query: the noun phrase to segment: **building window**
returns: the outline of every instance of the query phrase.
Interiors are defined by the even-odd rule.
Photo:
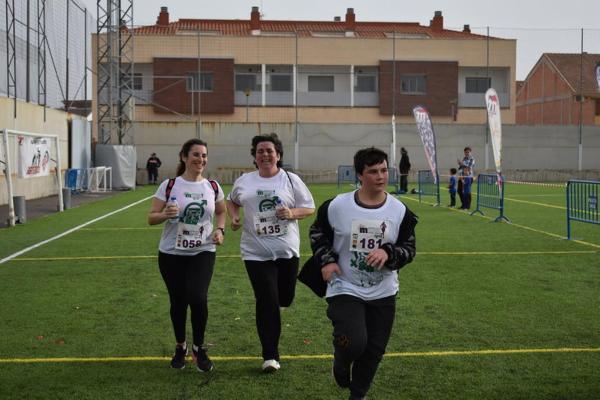
[[[214,81],[212,72],[202,72],[200,73],[189,73],[187,77],[186,84],[186,88],[188,92],[208,92],[213,91],[213,81]]]
[[[357,75],[356,78],[354,89],[357,92],[377,92],[377,81],[376,76],[370,75]]]
[[[134,73],[133,80],[133,89],[136,90],[142,90],[143,86],[142,81],[142,74],[140,73]]]
[[[485,93],[491,86],[491,78],[487,77],[466,77],[466,93]]]
[[[143,86],[142,81],[142,73],[134,73],[133,76],[132,89],[135,90],[142,90]],[[122,81],[126,79],[127,79],[127,75],[125,74],[120,76]]]
[[[401,81],[401,92],[405,94],[426,94],[426,75],[401,75],[400,79]]]
[[[334,76],[308,76],[308,92],[334,92]]]
[[[292,91],[292,75],[274,74],[270,74],[270,83],[271,81],[270,90],[273,91],[286,91],[284,92]]]
[[[253,74],[235,74],[235,83],[236,91],[244,92],[248,90],[252,92],[259,90],[257,83],[257,75]]]

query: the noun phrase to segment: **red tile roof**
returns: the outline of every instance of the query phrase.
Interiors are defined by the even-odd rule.
[[[182,31],[191,31],[212,32],[226,36],[252,36],[249,20],[215,20],[181,19],[168,25],[155,25],[138,27],[134,29],[136,35],[172,35]],[[357,22],[355,26],[355,37],[362,38],[385,38],[387,34],[394,32],[398,34],[405,34],[426,35],[431,38],[464,39],[485,39],[486,35],[478,35],[472,33],[445,29],[437,30],[427,26],[423,26],[415,22]],[[329,21],[292,21],[260,20],[261,33],[291,33],[298,32],[298,35],[304,37],[311,36],[311,32],[317,33],[322,32],[337,32],[341,34],[346,31],[346,24],[343,20],[339,22]]]
[[[580,79],[583,78],[582,83],[583,93],[590,96],[597,97],[600,93],[595,71],[596,67],[600,62],[600,54],[593,54],[583,53],[583,57],[579,54],[546,53],[541,57],[546,57],[557,69],[571,87],[575,93],[579,93],[580,87]]]

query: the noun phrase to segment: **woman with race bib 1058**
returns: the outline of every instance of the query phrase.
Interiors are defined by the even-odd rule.
[[[280,307],[289,307],[294,298],[299,259],[300,242],[298,221],[312,214],[315,209],[313,198],[307,187],[297,175],[282,169],[283,145],[275,133],[258,136],[253,137],[251,151],[257,171],[244,174],[236,180],[227,200],[227,210],[230,216],[232,229],[236,230],[243,226],[241,241],[241,252],[254,293],[256,302],[256,324],[262,348],[263,363],[261,368],[265,372],[274,372],[280,369],[278,346],[281,330]],[[244,207],[244,217],[242,222],[239,209]]]
[[[166,221],[160,241],[158,259],[160,272],[168,290],[170,302],[170,314],[176,340],[175,353],[171,361],[171,368],[184,369],[188,352],[186,337],[187,308],[190,308],[193,336],[192,357],[199,371],[207,372],[213,369],[213,364],[207,355],[204,338],[208,315],[207,294],[214,267],[216,246],[222,244],[224,239],[226,218],[226,209],[223,191],[217,182],[206,179],[203,175],[207,162],[207,144],[199,139],[190,139],[183,145],[179,155],[179,161],[176,178],[167,180],[161,183],[152,200],[152,205],[148,217],[148,224],[153,225],[160,224]]]

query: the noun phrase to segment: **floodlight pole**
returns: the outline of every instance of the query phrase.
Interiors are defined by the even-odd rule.
[[[249,121],[249,97],[251,93],[251,92],[250,88],[246,88],[244,91],[244,92],[246,99],[246,121],[244,122],[248,123]]]
[[[488,86],[488,90],[491,86],[491,80],[489,71],[490,57],[490,42],[489,25],[486,31],[487,32],[486,37],[486,75]],[[488,155],[489,149],[489,116],[486,111],[486,119],[485,142],[484,158],[485,162],[485,170],[487,170],[489,166],[489,159]],[[484,97],[484,106],[485,104],[485,95]]]
[[[396,106],[395,101],[396,77],[396,60],[395,56],[396,32],[394,31],[392,35],[393,49],[392,77],[392,117],[391,121],[392,127],[392,137],[390,156],[391,166],[396,167],[396,127],[395,110]],[[399,179],[399,176],[396,177]]]
[[[583,94],[583,61],[584,55],[583,51],[584,47],[584,31],[582,27],[581,32],[581,40],[580,63],[580,71],[579,94],[579,120],[578,155],[578,171],[582,171],[582,161],[583,155],[582,142],[583,120],[583,103],[584,99]]]
[[[293,98],[295,115],[295,126],[294,157],[294,170],[297,172],[299,168],[299,139],[298,106],[298,41],[298,33],[299,32],[295,31],[295,59],[293,68],[294,72],[294,80],[293,84],[294,96]]]

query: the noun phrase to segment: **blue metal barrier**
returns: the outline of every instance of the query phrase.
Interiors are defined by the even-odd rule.
[[[439,176],[439,175],[434,176],[430,170],[418,170],[418,184],[419,202],[423,201],[422,200],[422,196],[433,196],[435,199],[435,205],[440,206]]]
[[[337,185],[339,189],[340,183],[348,182],[354,185],[357,183],[357,179],[355,171],[353,166],[349,166],[340,165],[339,167],[338,165],[337,181]]]
[[[395,167],[389,167],[388,170],[388,185],[393,185],[395,189],[393,193],[399,193],[400,187],[400,175],[398,169]]]
[[[566,199],[567,209],[567,239],[571,240],[571,220],[576,221],[594,224],[600,224],[598,206],[598,202],[600,187],[600,181],[572,180],[567,181]]]
[[[69,169],[65,171],[65,178],[64,187],[72,190],[70,191],[82,191],[88,189],[88,174],[86,169]]]
[[[484,214],[481,208],[488,208],[498,210],[501,214],[493,221],[496,222],[503,220],[510,223],[510,221],[504,214],[504,182],[502,181],[498,182],[498,176],[495,174],[479,174],[477,178],[477,205],[475,210],[470,215],[477,213]]]

